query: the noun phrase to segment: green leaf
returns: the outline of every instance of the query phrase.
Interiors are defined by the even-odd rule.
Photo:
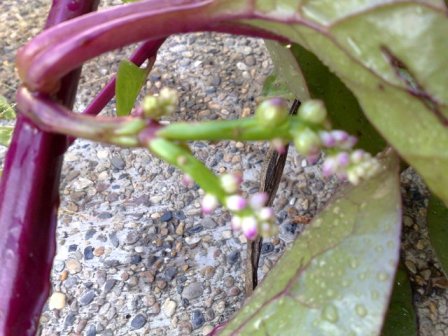
[[[276,0],[266,1],[258,0],[250,10],[264,20],[247,20],[243,22],[279,34],[301,45],[313,53],[336,74],[355,95],[367,117],[388,142],[421,174],[432,191],[448,204],[448,128],[448,58],[448,32],[447,7],[444,1],[432,0],[419,1],[383,0],[368,1],[300,0]],[[249,8],[247,1],[229,1],[225,6],[235,10]]]
[[[117,115],[120,116],[124,116],[129,115],[135,103],[135,101],[146,79],[148,71],[140,68],[131,62],[124,60],[120,62],[118,70],[116,84],[116,93]]]
[[[291,249],[287,251],[239,313],[228,323],[220,335],[310,335],[314,336],[379,335],[392,288],[395,271],[399,256],[401,216],[401,206],[398,171],[398,158],[390,152],[383,161],[384,170],[375,177],[347,190],[343,196],[335,200],[320,214],[313,221],[297,239]]]
[[[417,336],[417,330],[416,317],[413,305],[412,293],[411,286],[407,272],[401,265],[397,270],[393,291],[386,318],[381,335],[384,336]]]
[[[273,76],[269,76],[265,82],[262,94],[263,96],[270,97],[276,96],[291,99],[297,98],[302,101],[308,100],[310,97],[306,83],[301,71],[290,49],[277,42],[265,40],[265,44],[270,54],[275,69],[275,73]]]
[[[448,275],[448,243],[447,245],[448,237],[448,209],[440,199],[434,195],[431,195],[429,201],[427,219],[428,230],[431,243],[435,251],[439,261],[446,275]]]
[[[12,133],[14,129],[12,126],[0,126],[0,145],[7,146],[9,146],[12,135]]]
[[[4,96],[0,96],[0,119],[10,120],[14,120],[16,117],[14,110],[8,103],[5,97]]]

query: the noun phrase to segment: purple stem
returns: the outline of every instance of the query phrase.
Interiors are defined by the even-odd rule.
[[[49,294],[50,286],[50,273],[55,251],[55,232],[59,199],[58,189],[63,156],[67,143],[66,137],[42,132],[33,126],[25,117],[21,116],[20,110],[11,144],[6,156],[4,169],[0,185],[0,335],[30,336],[35,335],[41,311]],[[47,21],[46,28],[95,10],[99,0],[54,0]],[[62,79],[60,88],[55,98],[68,107],[72,108],[81,69],[76,69],[68,74]]]

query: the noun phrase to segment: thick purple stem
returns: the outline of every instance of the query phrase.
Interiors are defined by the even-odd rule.
[[[50,273],[55,250],[55,231],[59,201],[58,190],[63,154],[66,148],[67,138],[63,136],[45,133],[37,129],[18,111],[19,115],[11,144],[7,154],[0,186],[0,326],[0,335],[35,335],[41,310],[48,296],[50,288]],[[46,25],[48,27],[95,10],[98,4],[98,0],[80,0],[76,2],[69,0],[54,0]],[[71,108],[75,95],[80,71],[76,69],[63,78],[56,98]]]

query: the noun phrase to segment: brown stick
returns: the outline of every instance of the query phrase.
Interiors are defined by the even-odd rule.
[[[268,152],[265,160],[263,163],[260,181],[260,191],[266,192],[268,196],[267,206],[271,206],[277,191],[283,172],[287,156],[288,148],[286,144],[284,153],[280,154],[273,148],[271,147]],[[247,249],[245,285],[246,293],[246,297],[250,296],[255,288],[258,284],[258,277],[257,272],[260,258],[262,243],[263,242],[262,237],[258,236],[255,240],[248,242]],[[300,101],[296,99],[291,106],[289,113],[291,115],[295,115],[300,105]]]

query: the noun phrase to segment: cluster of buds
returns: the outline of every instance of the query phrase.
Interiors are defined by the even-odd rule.
[[[299,118],[308,126],[304,126],[300,129],[293,132],[295,146],[298,152],[307,157],[309,162],[315,162],[319,157],[321,150],[325,150],[329,154],[323,164],[323,175],[327,177],[333,175],[337,176],[340,180],[347,180],[353,184],[357,184],[363,179],[368,178],[376,173],[379,169],[379,162],[368,153],[360,149],[352,150],[358,139],[341,130],[335,130],[327,131],[328,125],[326,109],[322,102],[314,100],[310,100],[301,105],[299,109]]]
[[[242,178],[240,174],[225,174],[220,177],[220,185],[226,194],[223,200],[223,204],[232,214],[231,224],[234,231],[241,231],[247,239],[254,240],[259,233],[264,236],[268,236],[273,235],[276,231],[274,212],[271,208],[265,206],[269,196],[264,192],[256,193],[247,199],[240,195],[240,189]],[[203,214],[210,214],[219,206],[219,201],[218,196],[208,193],[203,196],[201,204]]]
[[[379,162],[368,153],[362,150],[356,150],[350,153],[344,152],[340,152],[335,155],[328,156],[324,162],[322,167],[324,176],[336,175],[341,179],[346,179],[352,184],[356,185],[363,179],[373,176],[380,168]]]
[[[174,113],[178,104],[178,95],[176,91],[169,88],[165,87],[161,89],[159,94],[157,95],[146,96],[143,101],[142,106],[143,114],[144,116],[155,120],[159,120],[162,116],[167,115]]]

